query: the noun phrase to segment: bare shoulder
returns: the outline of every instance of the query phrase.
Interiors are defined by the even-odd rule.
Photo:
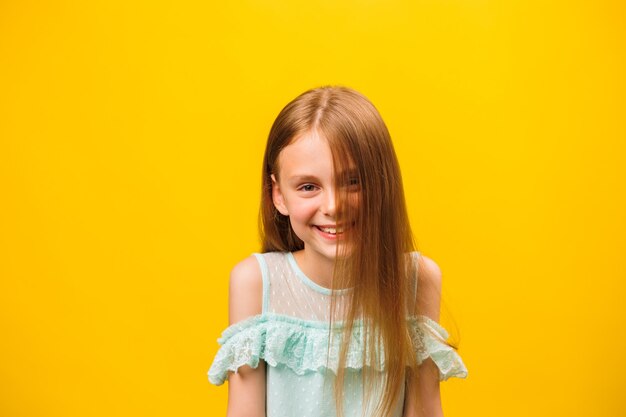
[[[439,321],[439,312],[441,299],[442,283],[442,273],[438,264],[433,260],[421,254],[418,259],[418,279],[417,300],[418,313],[425,315],[436,321]]]
[[[419,280],[424,281],[424,283],[439,289],[441,289],[442,272],[438,264],[434,260],[423,255],[420,255],[418,259],[418,271]]]
[[[229,320],[230,324],[236,323],[246,318],[262,313],[263,284],[261,268],[258,261],[254,255],[251,255],[236,264],[231,270],[229,282]]]
[[[258,261],[254,255],[251,255],[239,262],[232,268],[230,276],[231,285],[234,283],[242,285],[258,284],[262,283],[262,278],[260,266]]]

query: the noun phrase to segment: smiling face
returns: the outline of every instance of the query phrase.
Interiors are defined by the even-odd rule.
[[[341,192],[347,192],[348,200],[352,206],[356,207],[360,190],[358,180],[355,175],[344,174],[340,177],[346,179],[339,184],[345,189],[337,190],[335,183],[332,152],[326,139],[317,132],[311,131],[300,136],[282,150],[278,158],[279,173],[272,174],[272,196],[275,207],[283,215],[288,216],[294,233],[304,242],[304,249],[310,255],[334,260],[337,253],[337,245],[344,243],[344,230],[352,224],[338,224],[339,216],[336,197]]]

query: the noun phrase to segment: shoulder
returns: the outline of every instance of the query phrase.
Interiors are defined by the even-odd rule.
[[[232,269],[230,273],[229,286],[229,323],[233,324],[251,316],[257,315],[262,313],[263,283],[261,268],[258,261],[254,255],[250,256],[237,263]]]
[[[421,254],[418,258],[418,276],[417,299],[418,314],[426,315],[437,322],[439,319],[439,311],[441,298],[442,284],[442,271],[438,264],[433,260]]]
[[[434,287],[441,288],[442,272],[438,264],[432,259],[420,254],[418,258],[418,282],[420,280]]]
[[[262,277],[259,263],[255,255],[251,255],[236,264],[232,269],[230,275],[231,286],[234,283],[245,286],[258,284]]]

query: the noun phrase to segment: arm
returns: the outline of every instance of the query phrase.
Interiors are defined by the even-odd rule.
[[[254,256],[250,256],[239,263],[231,270],[229,285],[229,326],[244,319],[262,313],[263,282],[260,267]],[[260,359],[258,367],[254,369],[247,365],[240,367],[236,373],[230,373],[228,379],[229,383],[227,417],[265,417],[265,388],[266,381],[265,362]]]
[[[411,379],[407,380],[407,392],[403,416],[408,417],[443,417],[443,413],[440,394],[439,370],[431,358],[427,358],[418,368],[419,377],[417,381]],[[432,260],[421,255],[418,260],[418,268],[419,274],[416,305],[418,314],[425,315],[437,322],[439,321],[439,315],[441,295],[441,271],[437,264]],[[419,404],[415,404],[415,397],[408,393],[418,391]]]

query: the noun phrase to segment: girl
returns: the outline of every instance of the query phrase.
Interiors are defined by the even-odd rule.
[[[442,274],[435,262],[415,251],[405,203],[399,167],[388,130],[375,107],[361,94],[345,87],[322,87],[302,93],[282,110],[271,128],[264,157],[260,217],[263,253],[255,253],[232,268],[228,301],[230,324],[218,341],[221,346],[209,371],[209,380],[217,385],[229,380],[228,416],[308,417],[321,416],[430,416],[442,416],[439,382],[453,376],[465,378],[468,372],[456,350],[446,342],[447,332],[438,325]]]

